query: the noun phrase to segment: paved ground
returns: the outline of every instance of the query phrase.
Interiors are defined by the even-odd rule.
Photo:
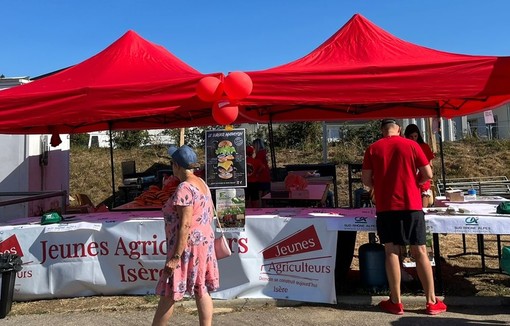
[[[425,314],[423,297],[404,297],[405,313],[402,317],[381,312],[376,305],[383,297],[370,297],[339,297],[339,305],[314,305],[288,301],[260,300],[247,300],[243,299],[220,301],[215,301],[215,311],[214,324],[223,326],[238,325],[274,326],[291,325],[448,325],[510,325],[510,298],[446,298],[445,302],[449,303],[449,312],[436,316],[430,316]],[[113,325],[111,326],[150,325],[154,311],[151,308],[137,311],[79,312],[52,314],[8,316],[0,321],[1,326],[33,326],[37,325],[80,326]],[[199,325],[193,301],[189,301],[178,307],[171,322],[172,325]]]

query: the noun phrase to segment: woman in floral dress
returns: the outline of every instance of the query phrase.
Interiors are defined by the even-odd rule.
[[[215,234],[211,225],[214,210],[210,191],[205,182],[193,173],[193,169],[198,166],[196,153],[189,147],[185,145],[178,148],[170,148],[169,153],[172,158],[172,166],[174,175],[181,181],[174,194],[163,207],[167,245],[167,259],[159,281],[156,288],[156,294],[160,295],[160,300],[153,321],[153,325],[167,325],[174,309],[174,303],[182,299],[186,293],[195,298],[201,325],[212,325],[213,303],[209,293],[219,287],[219,271],[214,249]]]

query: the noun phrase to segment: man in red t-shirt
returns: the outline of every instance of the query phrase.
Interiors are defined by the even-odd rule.
[[[427,300],[426,311],[430,314],[436,314],[446,311],[446,305],[435,297],[434,283],[432,269],[426,248],[426,228],[419,185],[424,183],[432,178],[432,170],[426,157],[422,150],[416,142],[400,136],[400,127],[394,119],[384,119],[381,123],[382,138],[369,146],[365,152],[362,170],[362,180],[365,185],[374,189],[377,220],[377,232],[381,242],[385,248],[387,276],[390,290],[390,298],[380,303],[380,307],[386,311],[399,315],[403,314],[403,306],[401,300],[400,284],[401,280],[399,254],[401,245],[410,245],[411,252],[416,261],[416,267]],[[416,170],[421,171],[417,176]]]

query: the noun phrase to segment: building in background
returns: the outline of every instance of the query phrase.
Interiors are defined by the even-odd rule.
[[[65,190],[69,193],[69,154],[70,144],[69,135],[60,135],[62,143],[56,147],[50,147],[51,135],[16,135],[0,134],[0,159],[2,163],[0,167],[0,193],[25,192],[54,191]],[[10,219],[28,216],[37,216],[48,210],[60,208],[62,200],[61,196],[52,198],[5,206],[0,206],[0,222],[4,222]],[[8,77],[0,76],[0,90],[21,85],[30,82],[29,77]]]
[[[149,143],[146,145],[164,145],[177,144],[178,140],[173,137],[169,135],[164,134],[165,129],[156,129],[152,130],[147,130],[149,137]],[[89,136],[88,147],[91,148],[95,147],[108,148],[110,147],[110,138],[109,131],[97,131],[95,132],[89,132],[88,134]]]
[[[460,117],[455,119],[457,127],[457,137],[461,138],[470,137],[476,137],[486,139],[510,139],[510,104],[506,104],[494,109],[472,115]]]

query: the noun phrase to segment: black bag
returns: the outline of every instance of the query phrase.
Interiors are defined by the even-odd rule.
[[[17,272],[22,270],[22,262],[21,257],[15,254],[5,253],[4,254],[0,254],[0,273],[8,272],[11,271],[15,271]]]

